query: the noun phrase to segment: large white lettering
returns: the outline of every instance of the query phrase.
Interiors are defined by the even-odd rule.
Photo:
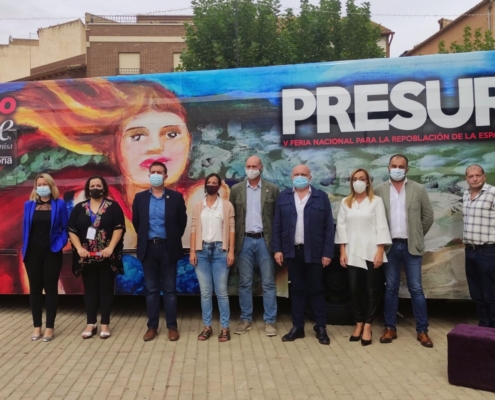
[[[4,135],[4,132],[10,129],[14,126],[14,121],[12,120],[5,120],[0,126],[0,140],[2,141],[6,141],[11,139],[12,138],[8,135]]]
[[[330,133],[330,117],[333,116],[337,121],[340,128],[341,132],[353,132],[354,129],[346,109],[350,107],[352,100],[351,96],[345,88],[339,87],[324,87],[316,89],[317,107],[317,133]],[[338,101],[336,104],[330,105],[330,98],[334,98]]]
[[[282,91],[282,107],[283,129],[283,134],[296,134],[296,122],[305,120],[312,116],[316,109],[316,101],[314,95],[309,90],[303,89],[286,89]],[[296,110],[296,102],[298,99],[302,103],[302,107]]]

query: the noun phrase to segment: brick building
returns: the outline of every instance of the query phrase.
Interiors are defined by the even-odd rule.
[[[438,54],[439,41],[444,41],[448,50],[452,42],[463,43],[464,28],[467,26],[471,27],[473,32],[477,29],[481,29],[483,33],[488,30],[495,31],[495,22],[493,4],[494,0],[483,0],[454,20],[450,20],[443,18],[438,21],[439,25],[439,30],[434,34],[423,41],[410,50],[401,55],[406,56],[424,55],[433,54]]]

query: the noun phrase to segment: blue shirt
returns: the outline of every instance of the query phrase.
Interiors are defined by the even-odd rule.
[[[246,232],[253,233],[259,233],[263,231],[263,226],[261,208],[261,179],[258,183],[257,186],[253,188],[249,183],[249,180],[246,180],[246,215],[245,228]]]
[[[150,189],[149,217],[148,239],[159,238],[164,239],[166,238],[165,219],[165,206],[164,191],[159,198],[155,197]]]

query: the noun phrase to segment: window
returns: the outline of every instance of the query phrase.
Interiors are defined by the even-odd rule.
[[[181,53],[173,53],[173,68],[174,70],[181,65],[181,63],[180,56],[181,58]]]
[[[126,75],[139,74],[141,73],[140,64],[140,53],[119,53],[119,67],[117,73],[119,75]]]

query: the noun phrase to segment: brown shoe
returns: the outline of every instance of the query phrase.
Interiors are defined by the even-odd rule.
[[[385,328],[384,332],[380,338],[380,343],[390,343],[395,339],[397,339],[397,332],[394,330],[390,328]]]
[[[157,329],[152,327],[149,327],[147,331],[143,337],[144,341],[149,341],[154,340],[157,335]]]
[[[179,340],[180,335],[179,334],[178,330],[175,328],[170,328],[168,331],[168,339],[171,341],[175,341]]]
[[[428,332],[421,332],[417,333],[417,340],[420,341],[422,346],[430,348],[433,347],[433,343],[431,339],[429,337],[427,333]]]

